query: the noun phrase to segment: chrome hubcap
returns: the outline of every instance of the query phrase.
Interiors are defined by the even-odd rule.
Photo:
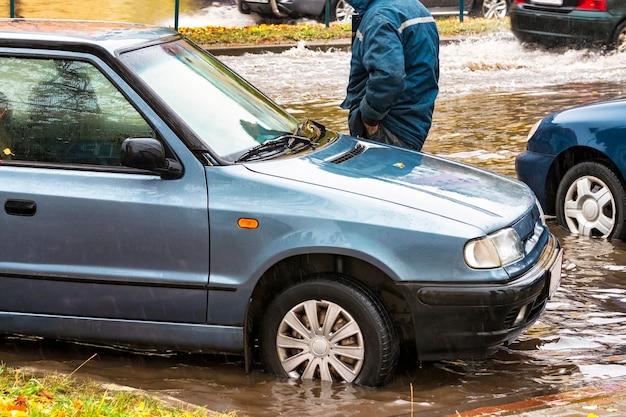
[[[361,369],[363,363],[365,350],[362,332],[358,324],[347,311],[337,304],[328,301],[308,300],[294,307],[285,315],[279,326],[276,340],[277,344],[277,352],[283,368],[291,378],[320,379],[326,381],[339,381],[352,382],[356,377]]]
[[[483,5],[483,16],[486,18],[498,18],[505,17],[507,12],[507,4],[505,0],[484,0]]]
[[[354,13],[355,13],[354,8],[347,3],[343,0],[339,0],[336,6],[336,16],[337,22],[342,23],[346,23],[350,22]]]
[[[564,209],[565,219],[567,226],[571,233],[586,236],[597,236],[608,237],[612,231],[615,225],[615,200],[609,188],[604,182],[593,176],[583,176],[572,183],[567,192],[564,203]]]

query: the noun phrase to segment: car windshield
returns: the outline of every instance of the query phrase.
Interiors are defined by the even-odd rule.
[[[233,163],[240,155],[263,142],[285,134],[294,133],[298,128],[298,121],[241,78],[212,56],[198,49],[186,41],[182,40],[174,42],[156,45],[122,54],[122,59],[176,113],[219,158]]]

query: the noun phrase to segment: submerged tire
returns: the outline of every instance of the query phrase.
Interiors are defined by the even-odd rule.
[[[558,187],[556,199],[556,211],[558,223],[567,229],[573,234],[582,236],[624,239],[624,217],[626,198],[624,188],[621,181],[612,170],[597,162],[584,162],[574,166],[565,174]]]
[[[260,345],[263,363],[268,372],[281,376],[299,379],[317,379],[328,381],[353,383],[371,386],[382,386],[393,376],[397,362],[399,350],[397,337],[388,313],[379,300],[367,289],[338,275],[322,275],[308,281],[293,285],[280,294],[269,306],[261,324]]]
[[[626,52],[626,22],[622,22],[617,28],[614,34],[613,38],[613,42],[611,46],[614,48],[616,52],[621,53]]]

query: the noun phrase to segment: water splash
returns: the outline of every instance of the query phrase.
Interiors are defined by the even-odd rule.
[[[238,11],[237,7],[234,3],[215,2],[198,11],[190,13],[182,13],[179,17],[179,27],[201,27],[210,26],[237,27],[254,26],[258,24],[260,19],[256,14],[243,14]],[[174,17],[157,22],[159,25],[173,27],[174,25]]]

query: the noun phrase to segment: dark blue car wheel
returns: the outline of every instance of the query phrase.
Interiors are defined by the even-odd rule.
[[[290,287],[278,296],[270,305],[261,325],[260,345],[263,362],[268,372],[281,376],[299,379],[318,379],[326,381],[355,383],[370,386],[382,386],[394,375],[399,349],[396,334],[389,315],[382,305],[369,290],[338,275],[322,275]]]
[[[626,53],[626,22],[622,22],[617,28],[614,35],[613,40],[613,46],[618,53]]]
[[[624,213],[626,204],[624,187],[619,177],[607,167],[597,162],[584,162],[574,166],[564,176],[557,190],[556,203],[557,222],[573,234],[582,236],[612,238],[624,238]]]

